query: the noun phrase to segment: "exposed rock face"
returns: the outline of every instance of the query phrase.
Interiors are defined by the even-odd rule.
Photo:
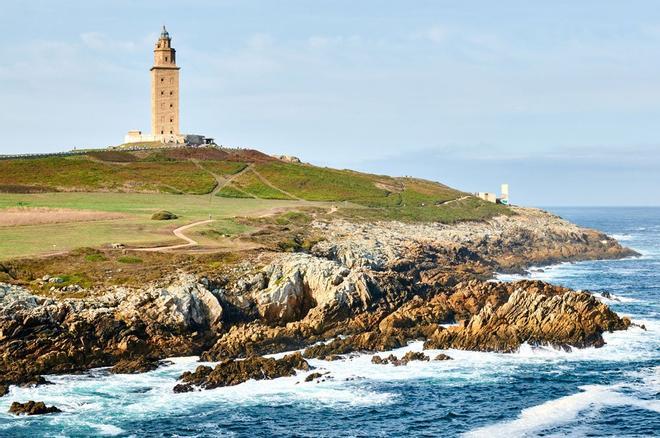
[[[63,412],[60,409],[54,406],[47,407],[44,402],[39,402],[29,401],[25,403],[13,402],[8,412],[15,415],[40,415],[47,414]]]
[[[104,295],[87,299],[52,300],[34,296],[19,288],[0,284],[0,373],[7,383],[31,383],[39,374],[73,372],[95,367],[112,365],[121,359],[134,360],[141,357],[162,357],[198,354],[212,342],[208,338],[221,321],[222,308],[217,298],[194,279],[186,276],[167,288],[151,288],[140,291],[119,289]]]
[[[214,370],[204,366],[184,377],[177,390],[222,386],[252,378],[290,375],[291,363],[251,357],[305,348],[304,357],[332,360],[356,351],[375,352],[401,347],[416,339],[427,340],[427,347],[512,351],[525,342],[578,347],[603,345],[602,332],[623,329],[630,324],[588,295],[540,282],[497,283],[484,281],[496,270],[516,270],[533,263],[570,259],[618,257],[633,253],[599,232],[579,228],[559,218],[537,210],[515,209],[516,215],[482,222],[449,225],[431,224],[316,222],[310,225],[326,237],[307,254],[262,252],[231,268],[231,275],[206,282],[184,274],[167,286],[151,286],[138,290],[119,288],[85,299],[52,299],[34,296],[22,288],[0,284],[0,389],[10,384],[40,384],[39,374],[75,372],[94,367],[114,366],[113,372],[140,372],[154,369],[159,358],[200,354],[203,360],[225,361]]]
[[[226,360],[213,368],[206,366],[200,366],[193,372],[184,372],[179,379],[183,382],[174,388],[174,392],[191,392],[196,387],[203,389],[211,389],[226,386],[236,385],[251,379],[257,380],[272,379],[279,377],[295,375],[296,370],[310,370],[309,364],[305,361],[300,353],[295,353],[278,359],[259,357],[251,357],[244,360]]]
[[[506,303],[498,307],[486,304],[480,312],[463,325],[437,330],[425,344],[425,348],[452,348],[470,350],[509,352],[515,351],[525,342],[534,345],[550,345],[567,349],[574,347],[604,346],[602,332],[627,329],[631,322],[626,318],[620,318],[605,305],[587,293],[571,291],[554,295],[550,295],[523,289],[518,289],[511,295]]]
[[[268,278],[267,287],[263,290],[257,291],[254,297],[259,313],[266,321],[280,324],[301,319],[313,308],[321,309],[330,305],[340,305],[350,309],[366,309],[371,301],[367,276],[359,270],[351,270],[336,262],[303,254],[296,254],[281,257],[263,270]]]
[[[537,209],[510,207],[516,214],[512,216],[499,216],[483,222],[467,222],[449,225],[445,224],[406,224],[395,222],[382,222],[377,224],[353,223],[339,221],[315,224],[327,237],[314,248],[314,252],[339,261],[347,267],[366,266],[373,270],[383,270],[405,259],[418,248],[424,248],[428,251],[451,254],[455,261],[481,261],[489,265],[496,264],[500,270],[519,270],[532,264],[541,264],[573,259],[614,258],[637,254],[621,246],[613,239],[600,232],[579,227],[559,217]]]

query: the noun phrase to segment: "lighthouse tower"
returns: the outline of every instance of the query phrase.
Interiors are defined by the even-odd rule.
[[[150,70],[151,74],[151,132],[153,138],[168,143],[183,143],[183,138],[179,131],[179,68],[176,64],[176,52],[171,43],[171,38],[164,25],[154,50],[154,63]]]

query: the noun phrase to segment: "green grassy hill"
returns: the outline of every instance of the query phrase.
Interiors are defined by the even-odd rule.
[[[335,203],[340,215],[350,218],[453,222],[459,220],[476,220],[509,213],[507,208],[482,201],[439,183],[420,179],[390,177],[281,161],[254,150],[232,150],[212,148],[176,149],[133,151],[110,150],[70,156],[0,160],[0,193],[92,192],[139,193],[162,193],[195,195],[214,194],[219,197],[273,200],[319,201]]]

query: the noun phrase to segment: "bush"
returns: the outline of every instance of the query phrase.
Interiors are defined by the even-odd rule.
[[[117,259],[118,262],[128,264],[138,264],[144,262],[140,258],[132,256],[122,256]]]
[[[173,213],[168,211],[163,210],[153,214],[151,218],[153,220],[173,220],[178,218],[178,216]]]
[[[105,261],[108,259],[102,254],[96,253],[98,254],[89,254],[85,256],[85,260],[89,262],[98,262]]]

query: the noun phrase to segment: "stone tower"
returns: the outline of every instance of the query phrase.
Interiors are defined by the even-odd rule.
[[[182,137],[179,132],[179,68],[176,64],[176,51],[171,45],[171,39],[164,25],[154,50],[154,64],[151,70],[152,85],[151,90],[151,129],[153,138],[166,142],[178,143],[182,141]]]

